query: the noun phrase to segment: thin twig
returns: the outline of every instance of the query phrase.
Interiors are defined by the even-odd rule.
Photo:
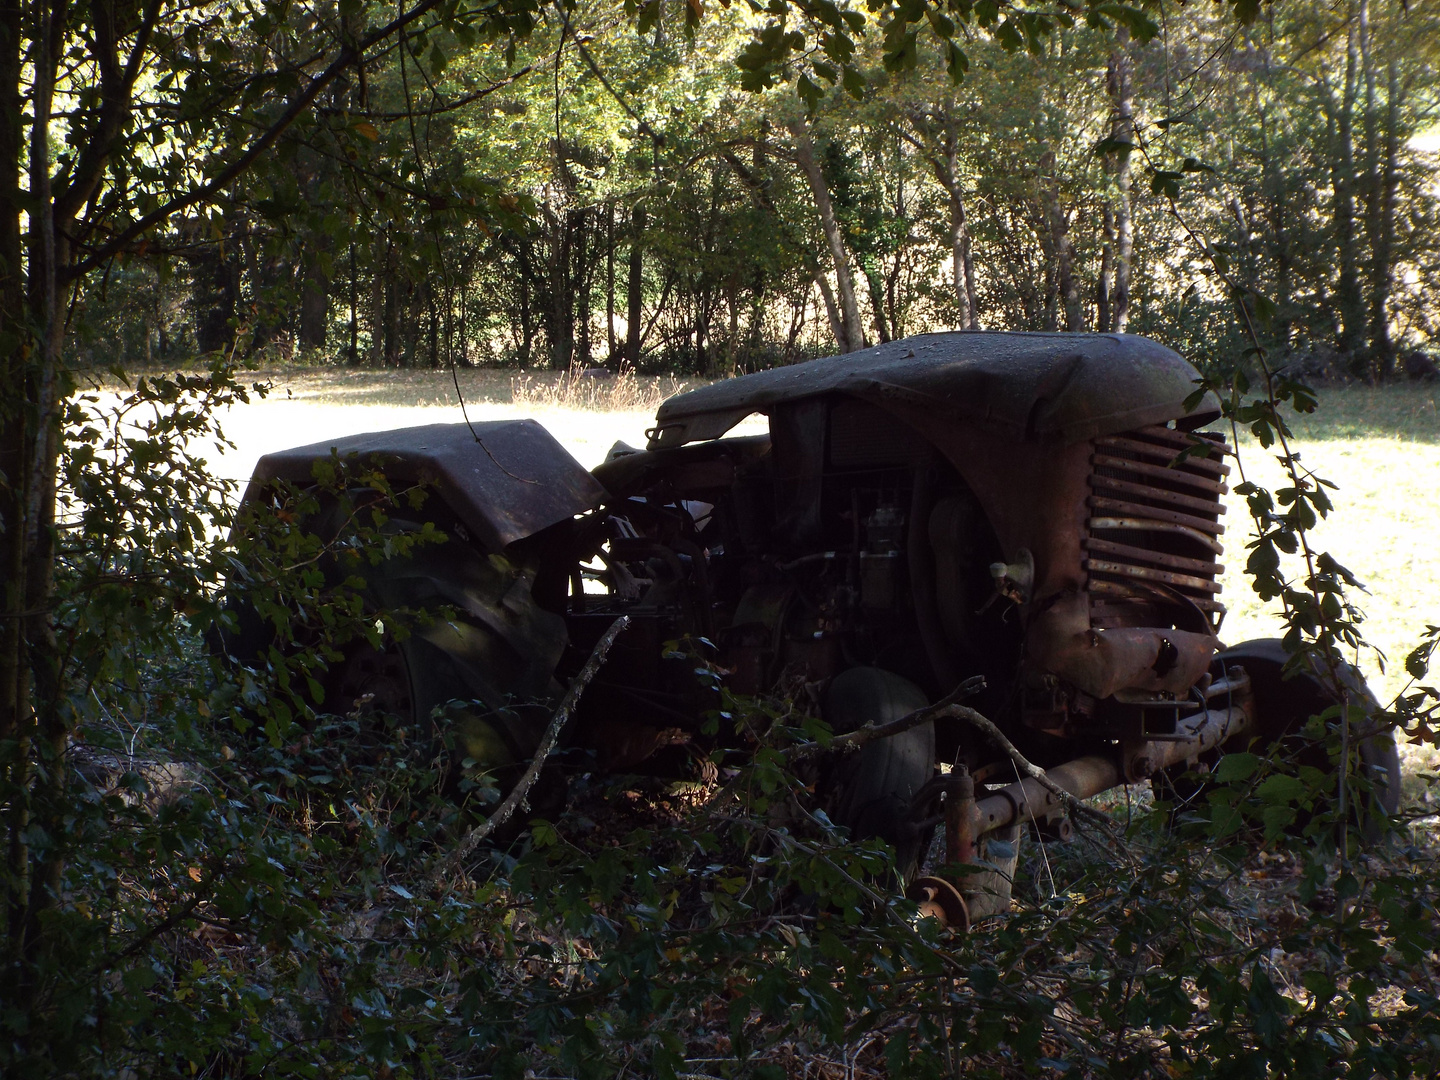
[[[948,710],[958,702],[981,692],[985,687],[984,676],[976,676],[966,680],[939,702],[911,712],[891,721],[864,726],[854,731],[834,737],[827,743],[811,741],[794,745],[785,752],[790,761],[802,760],[823,751],[852,751],[878,739],[897,735],[927,722],[951,715]]]
[[[619,616],[596,643],[583,667],[573,680],[555,711],[529,765],[508,796],[487,820],[469,831],[458,845],[424,878],[424,888],[431,888],[450,872],[486,838],[510,819],[523,802],[536,781],[549,755],[556,746],[560,734],[583,693],[603,662],[616,639],[630,624],[629,616]]]
[[[1116,828],[1116,822],[1108,815],[1088,805],[1053,781],[1044,770],[1030,762],[1013,744],[995,724],[977,711],[964,706],[951,705],[942,712],[946,716],[965,720],[987,737],[996,747],[1006,754],[1020,771],[1060,799],[1062,803],[1073,815],[1087,819],[1109,829]]]

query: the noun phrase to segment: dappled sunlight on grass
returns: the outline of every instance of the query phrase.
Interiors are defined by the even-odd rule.
[[[1403,442],[1394,438],[1369,437],[1347,440],[1300,440],[1295,444],[1303,465],[1339,487],[1331,495],[1337,509],[1313,534],[1317,550],[1328,551],[1369,589],[1353,598],[1366,615],[1364,633],[1383,656],[1364,652],[1357,660],[1382,700],[1389,700],[1405,686],[1403,662],[1426,623],[1440,623],[1440,581],[1435,558],[1436,529],[1440,524],[1440,443]],[[1230,612],[1222,632],[1227,642],[1280,633],[1276,615],[1254,595],[1244,573],[1246,537],[1252,532],[1243,499],[1230,496],[1224,590]],[[1273,453],[1251,442],[1240,447],[1247,477],[1272,490],[1287,483]],[[1297,561],[1292,572],[1301,572]]]

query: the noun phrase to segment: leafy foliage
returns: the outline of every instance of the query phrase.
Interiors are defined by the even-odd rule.
[[[644,111],[589,84],[596,146],[568,147],[560,129],[543,164],[521,153],[474,170],[460,148],[487,142],[498,128],[461,110],[553,65],[556,126],[565,48],[583,49],[567,12],[537,46],[546,10],[535,4],[422,3],[399,11],[348,2],[325,12],[279,4],[98,6],[68,22],[43,2],[7,13],[0,247],[0,551],[6,574],[0,633],[0,799],[6,830],[0,1060],[7,1076],[296,1073],[306,1075],[616,1073],[776,1075],[790,1054],[837,1054],[903,1077],[1047,1070],[1087,1075],[1435,1074],[1434,850],[1398,847],[1384,860],[1357,857],[1331,776],[1365,794],[1354,768],[1352,708],[1321,715],[1312,730],[1336,768],[1271,771],[1253,754],[1224,758],[1202,805],[1142,812],[1126,835],[1044,864],[1063,884],[970,936],[949,936],[876,888],[886,853],[839,835],[787,761],[794,740],[826,735],[789,703],[729,702],[718,722],[741,724],[751,751],[704,798],[634,797],[580,776],[572,806],[436,889],[420,886],[494,790],[446,741],[370,715],[327,712],[324,676],[344,644],[408,629],[408,612],[374,612],[360,595],[363,564],[441,537],[392,527],[386,504],[424,498],[336,462],[238,523],[203,457],[218,411],[263,392],[222,361],[203,373],[140,380],[115,403],[76,389],[66,362],[67,289],[88,320],[92,350],[135,298],[182,269],[207,302],[192,332],[201,351],[235,347],[241,322],[265,345],[287,299],[321,296],[348,259],[352,354],[358,349],[358,260],[382,295],[371,336],[414,334],[427,311],[433,357],[462,298],[439,255],[473,231],[521,266],[549,241],[564,251],[607,200],[673,197],[675,218],[716,224],[703,245],[671,241],[698,314],[741,286],[724,268],[772,228],[757,297],[817,280],[809,207],[756,114],[722,138],[698,106],[665,136],[716,167],[708,204],[661,158],[663,94]],[[900,273],[916,203],[901,206],[902,182],[870,187],[846,151],[860,145],[868,163],[901,159],[825,110],[830,85],[871,101],[883,74],[1015,72],[1079,24],[1150,40],[1158,7],[1095,3],[1048,12],[998,2],[845,6],[807,2],[750,7],[761,24],[737,60],[742,88],[793,82],[824,138],[839,148],[826,159],[855,251]],[[1197,243],[1193,254],[1246,328],[1246,362],[1213,365],[1228,417],[1279,449],[1291,482],[1276,493],[1246,486],[1257,529],[1250,562],[1260,591],[1285,605],[1295,651],[1336,676],[1342,651],[1362,644],[1350,573],[1310,545],[1310,528],[1332,510],[1327,487],[1291,453],[1281,404],[1313,408],[1313,395],[1267,363],[1290,306],[1220,245]],[[1271,922],[1245,909],[1248,841],[1280,846],[1298,826],[1309,843],[1285,858],[1309,913]],[[997,240],[1058,268],[1057,183],[989,218]],[[1161,212],[1209,173],[1199,155],[1164,147],[1146,167]],[[1418,686],[1396,713],[1416,736],[1431,739],[1436,694],[1423,683],[1438,635],[1432,627],[1407,664]],[[248,598],[264,643],[230,666],[203,642],[207,627],[238,634],[236,592]],[[995,182],[1039,183],[1042,163],[1012,142],[975,159]],[[922,132],[902,94],[893,111],[942,168],[959,134],[957,107]],[[1055,86],[1035,79],[1033,132],[1065,128]],[[1059,280],[1043,294],[1011,290],[1026,319],[1056,318]],[[580,260],[549,295],[556,304],[597,271]],[[664,28],[660,3],[627,11],[644,34]],[[548,174],[539,196],[502,180],[529,168]],[[344,526],[320,535],[303,527],[323,504]],[[608,173],[639,168],[649,150],[649,177],[631,186]],[[559,308],[545,332],[554,355],[566,328]],[[1260,161],[1272,206],[1289,195]],[[1260,9],[1242,0],[1228,14],[1246,26]],[[1347,333],[1356,334],[1356,290],[1347,284]],[[700,5],[687,5],[684,24],[700,38]],[[161,323],[172,305],[142,304]]]

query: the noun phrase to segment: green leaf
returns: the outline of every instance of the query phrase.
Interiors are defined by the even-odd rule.
[[[1179,172],[1151,167],[1149,170],[1151,179],[1150,186],[1150,193],[1172,199],[1179,197],[1179,184],[1184,175]]]
[[[1256,795],[1269,804],[1293,805],[1307,796],[1307,786],[1298,778],[1288,774],[1278,773],[1270,776],[1260,783],[1256,790]]]
[[[1213,779],[1222,783],[1233,783],[1249,779],[1259,769],[1262,759],[1252,753],[1243,752],[1228,754],[1221,758],[1212,772]]]

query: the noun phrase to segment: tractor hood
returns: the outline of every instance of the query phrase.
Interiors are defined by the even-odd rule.
[[[1197,370],[1174,351],[1143,337],[1120,334],[1036,333],[960,331],[910,337],[853,353],[754,373],[706,386],[670,398],[660,406],[649,446],[651,450],[719,437],[750,414],[814,396],[838,392],[871,401],[902,417],[915,412],[985,427],[1008,440],[1062,445],[1184,417],[1183,427],[1198,427],[1219,416],[1218,400],[1208,392],[1195,410],[1187,414],[1184,402],[1196,390]]]
[[[356,435],[267,454],[259,459],[243,502],[259,499],[267,482],[278,479],[302,485],[314,479],[313,465],[334,455],[383,468],[391,484],[433,483],[441,496],[486,550],[495,550],[597,506],[607,497],[601,485],[537,421],[525,420],[432,425]]]

